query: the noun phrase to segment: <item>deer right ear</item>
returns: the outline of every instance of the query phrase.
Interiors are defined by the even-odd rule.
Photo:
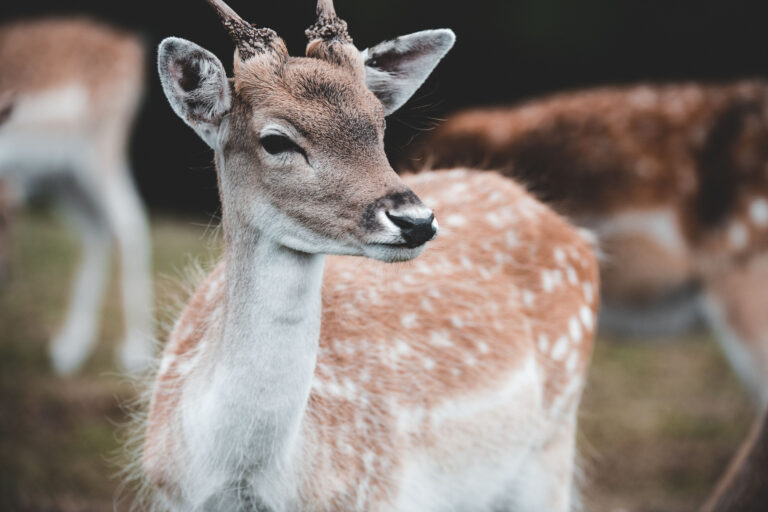
[[[231,108],[231,95],[228,80],[223,66],[215,55],[196,44],[180,38],[171,37],[163,40],[158,49],[158,68],[163,90],[173,109],[210,147],[216,149],[219,128],[223,119]]]

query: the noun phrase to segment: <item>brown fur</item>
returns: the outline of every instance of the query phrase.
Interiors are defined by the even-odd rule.
[[[768,84],[760,81],[744,81],[722,85],[685,84],[597,89],[559,95],[511,108],[471,110],[452,116],[418,145],[412,164],[440,167],[463,164],[498,170],[526,184],[538,196],[580,224],[596,230],[606,257],[601,266],[604,304],[634,311],[664,303],[671,296],[685,296],[685,291],[701,288],[715,307],[703,311],[716,327],[734,364],[762,405],[768,402],[768,323],[756,304],[766,304],[766,273],[762,255],[768,247]]]
[[[87,19],[52,19],[20,22],[0,27],[0,99],[4,96],[32,95],[61,86],[65,86],[74,81],[85,84],[90,93],[96,112],[107,112],[111,115],[133,115],[137,101],[143,88],[144,72],[144,48],[135,36]],[[133,91],[129,94],[120,94],[121,91]]]
[[[468,400],[493,392],[517,371],[526,357],[532,354],[541,373],[547,419],[556,425],[578,402],[592,348],[592,323],[597,307],[597,266],[589,243],[563,220],[511,182],[493,173],[450,171],[409,176],[406,181],[444,223],[440,235],[417,261],[398,265],[351,257],[328,257],[324,281],[322,330],[316,373],[303,429],[314,442],[302,472],[307,479],[300,485],[308,508],[347,509],[361,478],[371,478],[371,501],[387,500],[400,468],[398,452],[422,448],[439,461],[447,439],[454,438],[457,450],[468,449],[471,437],[482,433],[462,430],[469,427],[459,422],[435,432],[426,418],[447,402]],[[209,344],[223,313],[224,267],[220,264],[196,290],[171,334],[156,381],[145,442],[144,463],[155,483],[172,485],[173,469],[163,465],[172,458],[175,441],[172,429],[184,381],[216,347]],[[397,418],[387,413],[386,400],[395,400],[411,411],[423,411],[418,438],[397,435]],[[500,410],[489,424],[502,427],[515,409],[511,403],[509,411]],[[376,453],[374,467],[365,467],[364,452]],[[355,401],[343,394],[345,386],[357,387]],[[330,449],[334,455],[327,458],[321,451]]]
[[[385,123],[381,104],[362,82],[363,65],[359,55],[355,63],[349,59],[341,63],[329,62],[315,58],[286,58],[279,54],[246,61],[235,60],[234,98],[230,120],[232,137],[228,141],[224,152],[236,155],[237,163],[244,166],[237,176],[243,180],[238,192],[243,195],[243,204],[249,204],[245,197],[267,193],[275,205],[302,224],[335,239],[361,238],[365,233],[365,218],[359,216],[368,206],[385,195],[407,191],[389,165],[382,145]],[[273,169],[267,172],[256,170],[264,159],[256,141],[267,118],[285,119],[299,132],[300,144],[314,168],[320,171],[315,181],[296,188],[296,180],[304,180],[305,170],[286,165],[284,169]],[[235,201],[222,201],[224,207]],[[332,223],[325,222],[330,217],[337,219]],[[301,177],[293,177],[295,172],[301,173]]]
[[[525,183],[536,195],[588,227],[628,210],[669,209],[679,224],[687,248],[678,254],[622,233],[605,238],[609,264],[617,263],[611,275],[605,274],[606,298],[634,298],[663,293],[667,286],[673,287],[701,278],[713,268],[760,252],[768,246],[768,231],[748,219],[750,201],[768,196],[768,85],[756,81],[717,86],[703,86],[695,84],[609,88],[560,95],[508,109],[470,110],[453,116],[423,140],[415,151],[414,164],[437,168],[454,165],[469,165],[498,170]],[[742,247],[728,243],[733,222],[743,222],[747,241]],[[651,276],[642,267],[662,271],[663,275]]]

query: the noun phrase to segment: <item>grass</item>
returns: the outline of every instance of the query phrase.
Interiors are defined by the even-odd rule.
[[[118,290],[114,277],[104,306],[101,342],[81,374],[63,379],[51,374],[46,355],[47,342],[62,318],[78,247],[73,239],[49,212],[21,215],[12,238],[11,278],[0,287],[0,511],[98,511],[127,509],[130,493],[115,505],[118,468],[111,460],[119,445],[115,427],[127,419],[120,405],[133,398],[134,388],[116,375],[113,349],[123,330]],[[580,448],[587,510],[598,512],[692,512],[705,497],[748,428],[753,413],[742,390],[711,339],[703,334],[676,340],[599,340],[581,412]],[[172,304],[179,287],[172,284],[195,256],[207,257],[217,251],[203,223],[155,218],[152,227],[157,300],[159,305]]]

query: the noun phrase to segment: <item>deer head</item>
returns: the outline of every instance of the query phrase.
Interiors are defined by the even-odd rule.
[[[166,38],[159,47],[159,72],[163,88],[175,112],[215,151],[225,223],[231,219],[290,248],[304,252],[363,255],[387,261],[407,260],[417,256],[438,231],[434,216],[392,170],[384,151],[385,116],[400,108],[424,81],[453,44],[456,36],[449,30],[429,30],[401,37],[360,52],[353,44],[344,21],[337,17],[331,0],[318,0],[316,23],[305,32],[309,40],[305,57],[290,57],[282,40],[269,28],[256,29],[220,0],[207,0],[213,6],[236,45],[233,79],[229,80],[220,61],[212,53],[191,42],[177,38]]]

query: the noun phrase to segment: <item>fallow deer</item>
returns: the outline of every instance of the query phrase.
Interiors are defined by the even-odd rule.
[[[610,88],[564,94],[514,107],[471,110],[452,115],[417,147],[415,161],[427,168],[454,165],[472,165],[499,171],[528,185],[536,195],[599,236],[606,257],[601,267],[604,299],[600,323],[610,329],[637,333],[680,332],[703,318],[711,325],[732,364],[760,406],[768,405],[768,255],[765,251],[768,240],[768,85],[755,80],[723,85],[688,84]]]
[[[54,196],[79,232],[83,253],[71,295],[66,321],[51,343],[50,352],[54,368],[61,373],[72,373],[80,367],[91,351],[96,338],[102,295],[108,272],[112,237],[118,241],[122,262],[122,291],[126,334],[120,353],[122,365],[129,370],[140,370],[152,360],[151,280],[149,270],[149,238],[142,206],[133,184],[128,163],[127,148],[132,123],[142,94],[144,74],[144,48],[134,36],[85,19],[50,19],[11,24],[0,29],[0,177],[4,212],[33,193],[44,191]],[[2,225],[3,237],[0,242],[5,245],[7,225]]]
[[[386,159],[383,143],[385,119],[411,96],[455,42],[448,29],[416,32],[359,52],[329,0],[318,0],[317,21],[308,31],[307,57],[291,58],[276,32],[248,24],[220,0],[209,0],[237,45],[231,82],[217,57],[190,41],[168,37],[159,47],[159,74],[172,109],[214,149],[221,198],[225,251],[223,260],[197,288],[172,330],[155,380],[144,439],[142,465],[158,508],[175,510],[378,511],[486,510],[567,511],[570,506],[577,409],[591,351],[599,274],[588,237],[500,175],[457,169],[399,178]],[[437,231],[436,213],[445,221],[441,235],[424,250]]]

